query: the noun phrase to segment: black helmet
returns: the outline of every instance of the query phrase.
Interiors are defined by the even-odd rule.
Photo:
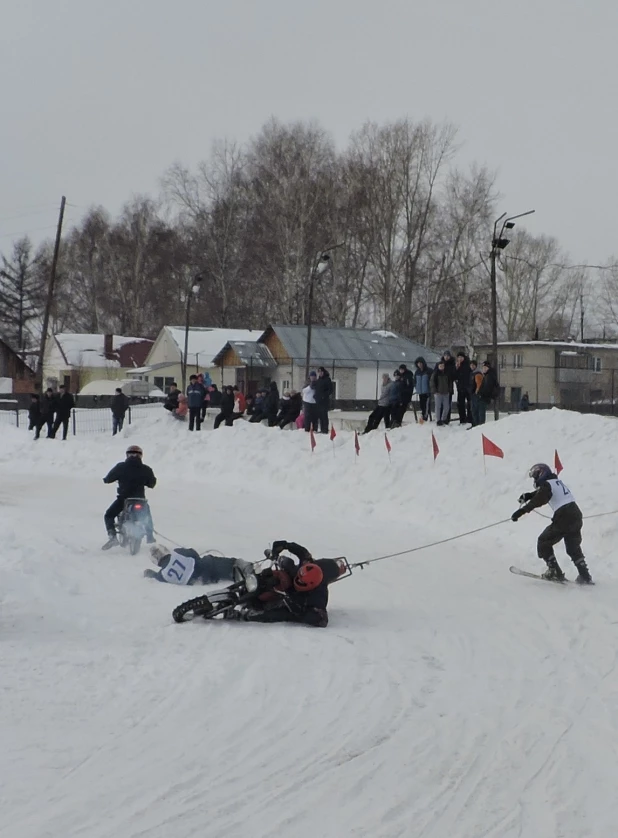
[[[536,487],[542,483],[550,479],[553,475],[552,469],[546,463],[537,463],[530,468],[529,477],[533,479]]]

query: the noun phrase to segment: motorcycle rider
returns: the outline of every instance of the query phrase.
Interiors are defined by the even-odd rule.
[[[153,489],[156,485],[156,478],[151,468],[142,462],[143,452],[138,445],[130,445],[126,452],[126,460],[115,465],[107,475],[103,478],[103,482],[107,484],[118,482],[117,498],[105,512],[104,520],[109,539],[101,549],[106,550],[118,545],[115,520],[123,510],[125,501],[130,498],[136,498],[145,499],[145,487]],[[147,505],[147,543],[154,543],[153,523],[149,508]]]
[[[144,577],[155,579],[159,581],[178,585],[215,584],[222,580],[234,580],[234,567],[252,567],[251,563],[236,558],[207,554],[201,555],[192,548],[177,547],[171,551],[160,544],[155,544],[150,548],[151,558],[159,570],[155,571],[149,568],[144,571]]]
[[[280,622],[289,622],[302,624],[314,627],[326,627],[328,623],[327,605],[329,596],[328,585],[336,580],[346,569],[334,559],[321,559],[315,560],[306,548],[294,542],[281,540],[274,542],[269,557],[278,561],[279,570],[265,570],[259,575],[262,582],[262,591],[257,598],[256,607],[244,608],[229,613],[228,618],[251,622],[271,623]],[[298,565],[291,556],[280,557],[284,550],[298,558]]]

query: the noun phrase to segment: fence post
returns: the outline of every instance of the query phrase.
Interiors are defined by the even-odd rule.
[[[131,406],[129,403],[128,408],[128,424],[131,425],[132,421],[132,417]]]
[[[378,359],[376,362],[376,388],[375,390],[376,395],[375,397],[377,401],[379,397],[379,365],[380,363]]]
[[[16,427],[19,428],[20,426],[19,421],[20,423],[19,416],[19,407],[17,407],[15,413],[16,411]]]
[[[539,368],[537,364],[536,369],[536,400],[535,400],[537,408],[538,408],[539,404]]]
[[[612,369],[611,388],[611,414],[613,417],[614,413],[614,375],[615,371],[616,370]]]
[[[72,430],[74,437],[76,434],[76,411],[72,410],[71,414],[72,420]]]

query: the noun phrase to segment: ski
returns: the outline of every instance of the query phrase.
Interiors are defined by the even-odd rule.
[[[510,566],[509,569],[511,573],[518,575],[541,580],[543,581],[561,584],[567,583],[573,581],[566,578],[562,580],[550,580],[546,579],[540,574],[535,573],[526,571],[519,568],[515,566]]]

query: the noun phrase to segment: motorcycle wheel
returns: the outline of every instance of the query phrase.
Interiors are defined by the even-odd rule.
[[[206,595],[184,602],[173,610],[172,615],[175,622],[179,623],[191,621],[197,617],[201,617],[204,619],[212,619],[223,614],[236,604],[234,599],[230,599],[218,601],[214,607]]]
[[[131,555],[136,555],[139,553],[141,546],[141,537],[130,537],[128,540],[129,550]]]

